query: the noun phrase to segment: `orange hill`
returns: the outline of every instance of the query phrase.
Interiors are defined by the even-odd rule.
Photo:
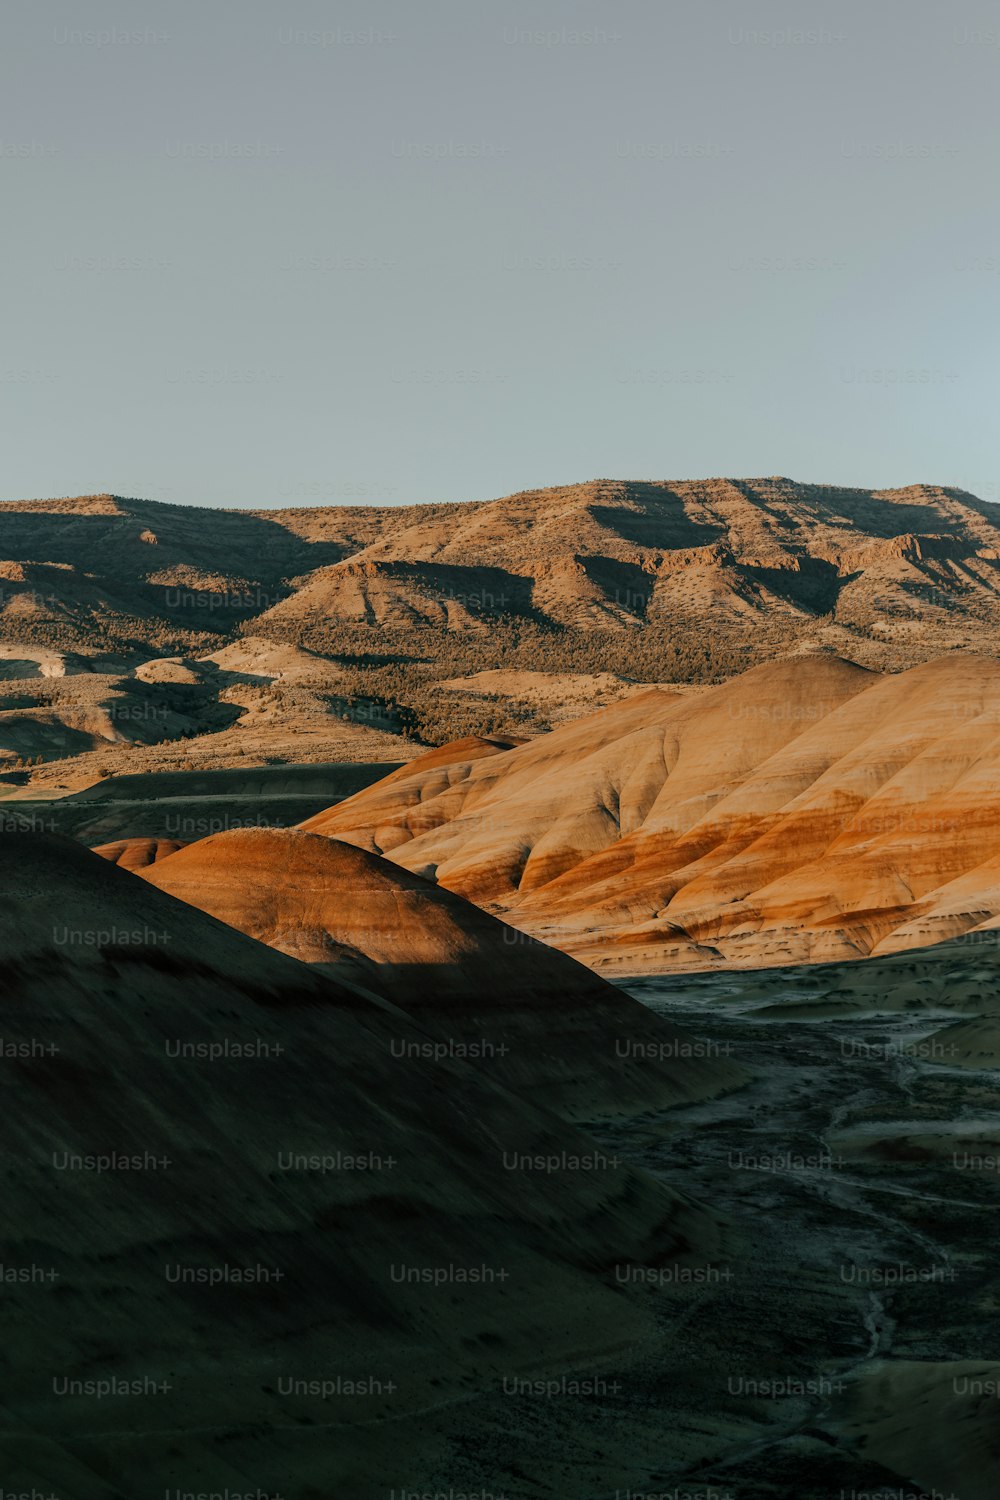
[[[593,964],[625,972],[732,964],[757,966],[858,957],[936,942],[995,921],[1000,908],[1000,662],[961,652],[890,677],[872,673],[831,655],[808,653],[763,666],[696,697],[652,690],[506,753],[450,765],[446,783],[420,760],[302,825],[312,831],[358,843],[499,913],[519,927]]]
[[[573,1119],[621,1114],[705,1096],[738,1081],[740,1075],[728,1061],[705,1057],[703,1046],[562,954],[538,943],[446,891],[352,845],[296,830],[242,829],[211,836],[141,869],[147,881],[255,938],[390,1000],[438,1036],[440,1045],[477,1060],[477,1067]]]

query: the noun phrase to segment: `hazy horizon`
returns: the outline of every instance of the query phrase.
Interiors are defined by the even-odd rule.
[[[1000,29],[988,4],[824,7],[768,0],[748,8],[545,2],[492,13],[434,0],[417,12],[395,0],[327,8],[302,0],[280,10],[254,0],[234,11],[105,3],[81,12],[65,3],[10,7],[2,23],[0,170],[13,233],[2,248],[10,295],[0,382],[6,419],[6,496],[43,498],[101,492],[236,509],[301,505],[461,501],[574,482],[574,475],[803,475],[807,481],[880,488],[930,482],[1000,499],[992,436],[996,390],[992,330],[1000,294],[1000,211],[989,190],[999,134],[992,104]]]

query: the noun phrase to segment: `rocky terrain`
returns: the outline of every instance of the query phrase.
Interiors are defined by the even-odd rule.
[[[879,1496],[990,1500],[1000,1469],[995,1403],[998,1388],[995,1236],[998,1147],[996,933],[987,943],[976,936],[858,964],[647,978],[628,987],[656,1011],[700,1032],[706,1049],[737,1060],[753,1074],[746,1090],[671,1114],[670,1138],[647,1139],[636,1160],[714,1204],[725,1215],[733,1240],[727,1266],[701,1278],[693,1291],[689,1323],[678,1341],[669,1337],[663,1365],[643,1364],[623,1381],[631,1411],[658,1409],[669,1436],[651,1461],[645,1490],[755,1500]],[[974,1026],[992,1035],[992,1045],[974,1054],[962,1038]],[[605,1136],[607,1145],[640,1144],[633,1125]],[[591,1495],[610,1500],[612,1491],[593,1486]]]
[[[101,496],[0,506],[0,943],[2,947],[5,1213],[0,1262],[8,1334],[0,1374],[0,1460],[8,1492],[96,1500],[211,1494],[383,1500],[413,1495],[730,1500],[917,1495],[992,1500],[998,1477],[995,1235],[1000,1047],[1000,658],[1000,532],[975,497],[941,489],[835,490],[775,480],[660,484],[597,483],[456,506],[218,513]]]
[[[335,506],[269,511],[223,511],[103,495],[0,503],[0,777],[61,794],[110,773],[238,766],[241,760],[406,760],[413,745],[442,743],[471,732],[533,735],[655,683],[712,684],[756,664],[820,643],[871,669],[896,671],[953,648],[993,653],[1000,613],[1000,531],[991,506],[964,492],[920,485],[880,492],[770,479],[666,482],[596,481],[479,502],[409,507]]]
[[[1000,537],[991,506],[964,492],[919,485],[897,490],[867,491],[773,479],[640,482],[607,480],[523,493],[494,501],[409,507],[343,506],[240,512],[175,506],[108,495],[2,504],[5,633],[18,628],[30,638],[74,637],[85,648],[101,636],[132,646],[175,634],[173,644],[202,642],[253,622],[253,632],[271,638],[299,638],[329,622],[482,631],[497,618],[520,618],[581,630],[627,629],[665,617],[721,610],[734,619],[786,613],[803,618],[833,616],[846,625],[873,607],[911,622],[955,614],[970,622],[996,608]]]

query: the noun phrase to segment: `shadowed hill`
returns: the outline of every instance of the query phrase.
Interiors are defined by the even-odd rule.
[[[293,1472],[302,1495],[338,1487],[372,1500],[399,1476],[429,1480],[441,1454],[427,1451],[408,1415],[467,1399],[508,1372],[590,1360],[611,1358],[648,1329],[647,1314],[598,1268],[715,1251],[718,1234],[709,1215],[619,1161],[594,1170],[594,1142],[461,1062],[428,1058],[429,1034],[396,1007],[372,1000],[183,904],[63,838],[14,835],[0,839],[0,900],[4,953],[4,1267],[41,1271],[4,1280],[9,1329],[1,1380],[5,1473],[31,1484],[62,1482],[77,1500],[122,1500],[184,1481],[216,1491],[247,1475],[277,1491]],[[346,1390],[318,1392],[310,1378],[337,1374]],[[546,1173],[521,1164],[554,1160]]]
[[[739,1081],[741,1075],[729,1062],[705,1056],[700,1045],[563,955],[536,942],[448,892],[352,845],[297,831],[244,829],[216,835],[142,867],[141,874],[152,884],[274,947],[381,994],[440,1035],[443,1046],[477,1059],[489,1075],[573,1119],[626,1114],[713,1094]]]

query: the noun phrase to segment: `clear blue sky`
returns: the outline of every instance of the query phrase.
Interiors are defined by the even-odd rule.
[[[686,0],[496,4],[441,0],[329,5],[232,0],[87,5],[8,0],[0,25],[0,193],[5,212],[1,400],[5,498],[109,490],[195,504],[260,505],[471,499],[595,477],[666,478],[783,473],[802,480],[880,486],[921,481],[956,484],[1000,500],[996,438],[1000,232],[1000,11],[984,1],[842,0],[835,4]]]

